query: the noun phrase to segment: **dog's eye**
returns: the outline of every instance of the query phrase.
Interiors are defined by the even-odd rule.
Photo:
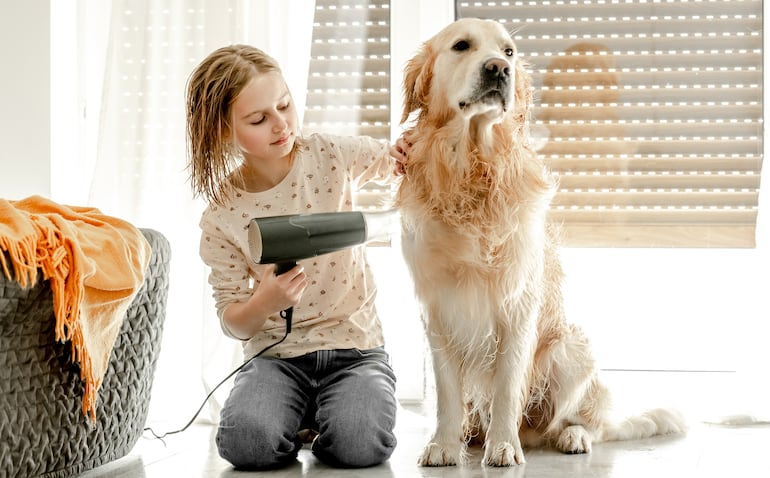
[[[511,48],[506,48],[504,51],[505,55],[510,57],[514,56],[514,50]]]
[[[453,45],[452,49],[456,51],[464,51],[470,48],[470,44],[466,41],[464,40],[460,40]]]

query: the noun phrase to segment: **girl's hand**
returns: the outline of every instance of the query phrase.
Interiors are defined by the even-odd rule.
[[[275,265],[269,265],[265,270],[262,276],[259,284],[248,302],[258,302],[260,305],[260,309],[268,313],[268,315],[276,314],[281,311],[298,304],[308,284],[307,277],[302,266],[298,265],[286,272],[278,276],[275,275]]]
[[[266,268],[257,287],[246,302],[235,302],[226,307],[222,318],[224,327],[232,337],[242,340],[248,340],[261,330],[270,316],[277,315],[282,311],[298,304],[304,291],[308,284],[306,275],[302,267],[298,265],[280,276],[275,276],[275,264]]]
[[[408,152],[412,145],[406,138],[404,134],[396,140],[395,144],[390,147],[390,154],[395,162],[395,173],[398,175],[403,175],[406,171],[406,166],[408,159]]]

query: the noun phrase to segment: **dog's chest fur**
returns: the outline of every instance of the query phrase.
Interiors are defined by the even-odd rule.
[[[427,313],[423,314],[427,333],[440,335],[445,353],[452,356],[460,365],[466,386],[476,389],[473,384],[490,383],[486,375],[499,354],[500,334],[516,329],[536,327],[534,323],[513,323],[521,318],[513,310],[521,308],[522,302],[537,296],[543,273],[543,253],[547,239],[545,231],[545,213],[552,191],[540,186],[542,170],[520,168],[516,171],[510,169],[513,158],[469,158],[466,148],[440,147],[435,140],[415,145],[415,155],[421,155],[421,161],[401,185],[398,201],[403,223],[403,252],[415,284],[415,291]],[[446,178],[447,173],[466,171],[461,177]],[[531,177],[537,179],[535,186],[524,184]],[[474,167],[482,173],[473,175]]]
[[[424,306],[434,311],[425,317],[441,323],[427,324],[429,333],[441,333],[445,342],[470,370],[481,370],[494,360],[500,330],[515,328],[517,324],[509,323],[516,317],[510,311],[517,307],[522,299],[532,292],[529,288],[540,282],[542,258],[537,256],[542,253],[543,234],[536,234],[537,225],[533,224],[528,228],[520,226],[514,233],[508,234],[505,242],[492,245],[484,236],[471,233],[470,229],[454,228],[436,219],[423,218],[419,223],[409,223],[407,212],[403,242],[404,254],[415,282],[415,289]]]
[[[453,307],[471,317],[479,316],[478,303],[486,303],[496,315],[504,312],[501,308],[514,306],[527,285],[539,281],[546,239],[545,228],[545,210],[550,199],[550,190],[536,190],[527,198],[527,187],[518,183],[519,177],[510,174],[500,178],[494,178],[495,186],[489,187],[490,176],[500,173],[488,168],[486,174],[465,176],[450,187],[419,179],[403,183],[399,192],[399,206],[402,214],[404,255],[413,275],[418,295],[424,302],[442,304],[454,302],[453,297],[467,297]]]

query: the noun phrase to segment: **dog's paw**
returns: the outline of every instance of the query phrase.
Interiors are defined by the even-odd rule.
[[[656,427],[656,434],[664,435],[671,434],[677,434],[686,432],[687,428],[687,422],[683,414],[679,411],[660,408],[648,411],[643,415],[653,421]]]
[[[583,427],[579,425],[574,425],[566,428],[560,434],[556,444],[557,449],[564,453],[574,454],[591,453],[592,438],[588,431]]]
[[[526,462],[522,448],[517,439],[516,443],[504,442],[493,444],[487,443],[485,447],[484,462],[489,466],[501,467],[522,464]]]
[[[430,442],[424,449],[421,457],[419,458],[418,463],[421,466],[454,466],[460,464],[464,464],[465,460],[466,449],[465,445],[461,442],[451,446],[443,445],[436,442]]]

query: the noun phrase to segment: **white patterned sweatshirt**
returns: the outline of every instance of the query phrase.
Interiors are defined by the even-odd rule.
[[[250,257],[247,228],[251,218],[292,214],[302,214],[353,210],[353,194],[368,181],[383,184],[397,181],[388,143],[366,137],[348,137],[315,134],[299,140],[299,146],[291,170],[279,184],[269,190],[255,193],[237,190],[226,207],[211,205],[202,213],[201,222],[200,256],[210,268],[209,281],[224,334],[234,338],[221,319],[228,304],[248,301],[266,266],[257,264]],[[382,329],[375,307],[376,286],[366,258],[365,246],[362,245],[300,261],[308,277],[308,285],[293,313],[292,331],[284,342],[265,354],[282,358],[295,357],[319,350],[344,349],[366,349],[384,345]],[[242,341],[245,360],[283,337],[286,322],[277,314],[268,318],[262,330],[250,339]]]

